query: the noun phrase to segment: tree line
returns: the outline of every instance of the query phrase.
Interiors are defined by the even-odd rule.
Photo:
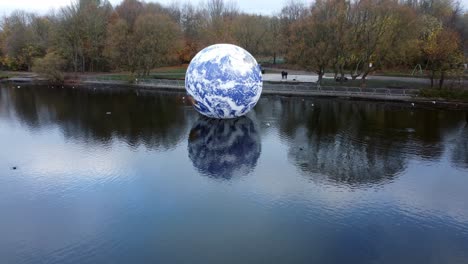
[[[450,0],[317,0],[309,6],[299,0],[290,0],[275,14],[265,16],[242,12],[236,2],[221,0],[209,0],[203,4],[195,5],[189,2],[164,5],[134,0],[125,0],[113,7],[107,0],[78,0],[63,8],[43,15],[21,11],[16,11],[2,18],[0,25],[0,70],[23,70],[41,72],[58,79],[62,78],[62,71],[76,72],[128,71],[134,76],[147,76],[152,68],[189,62],[197,52],[208,45],[216,43],[233,43],[241,46],[258,58],[269,58],[272,64],[276,64],[280,58],[291,66],[316,72],[321,80],[325,72],[334,72],[337,79],[342,81],[346,73],[354,79],[360,77],[363,83],[372,71],[390,69],[416,69],[427,72],[432,84],[442,87],[446,78],[463,76],[468,46],[468,13]]]

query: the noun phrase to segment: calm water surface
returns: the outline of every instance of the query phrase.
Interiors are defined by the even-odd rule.
[[[253,112],[244,118],[224,121],[201,118],[183,99],[183,95],[127,90],[60,89],[48,87],[24,87],[20,88],[0,87],[0,263],[412,263],[468,263],[468,126],[464,112],[412,108],[396,104],[308,98],[263,97]]]

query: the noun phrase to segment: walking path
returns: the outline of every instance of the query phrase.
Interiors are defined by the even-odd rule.
[[[335,97],[358,98],[370,100],[389,101],[402,101],[410,103],[416,102],[436,107],[445,108],[468,109],[468,103],[444,101],[434,101],[431,99],[418,97],[419,89],[383,88],[365,88],[337,86],[317,86],[315,83],[303,81],[308,79],[302,79],[298,81],[281,82],[269,81],[264,82],[263,87],[262,94],[269,95],[294,96],[318,96]],[[185,80],[179,80],[149,79],[139,81],[135,84],[130,84],[126,81],[111,80],[111,79],[106,80],[101,76],[82,76],[80,82],[75,84],[92,85],[99,88],[109,88],[110,85],[136,89],[151,90],[159,90],[181,92],[185,92]]]
[[[444,101],[435,101],[431,99],[418,97],[417,95],[419,91],[416,89],[400,89],[378,88],[339,87],[319,87],[311,83],[301,83],[293,84],[284,82],[278,83],[265,82],[263,86],[262,95],[269,95],[294,96],[302,96],[306,97],[313,96],[338,97],[352,98],[368,100],[385,101],[393,101],[406,102],[410,107],[419,106],[427,106],[432,108],[451,109],[468,109],[468,103]],[[162,80],[154,79],[141,81],[137,84],[130,84],[121,81],[83,80],[83,84],[122,86],[137,89],[170,91],[186,93],[184,80]]]
[[[294,95],[307,96],[323,96],[346,97],[363,98],[385,100],[398,100],[403,101],[410,100],[416,96],[419,90],[415,89],[400,89],[378,88],[339,87],[327,87],[323,86],[319,87],[312,83],[300,82],[302,83],[282,83],[264,82],[262,94]],[[121,85],[138,88],[151,89],[155,88],[164,90],[185,91],[185,82],[182,80],[164,80],[160,79],[142,80],[135,84],[129,84],[126,82],[121,81],[103,80],[102,79],[98,80],[88,78],[82,82],[88,84],[102,84]]]
[[[316,82],[318,79],[318,75],[312,72],[296,70],[281,69],[271,68],[264,68],[264,69],[274,73],[269,73],[263,74],[264,80],[269,81],[286,81],[281,79],[281,71],[285,71],[288,72],[288,81],[294,80],[301,82]],[[397,81],[413,83],[430,84],[430,80],[427,78],[407,77],[391,76],[374,75],[370,75],[365,78],[369,80],[393,81]],[[328,73],[322,78],[328,79],[332,79],[334,78],[333,74]],[[351,80],[351,77],[348,73],[344,76]],[[362,78],[358,77],[357,79],[359,80]]]

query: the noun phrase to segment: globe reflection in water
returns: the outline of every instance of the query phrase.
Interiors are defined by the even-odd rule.
[[[259,133],[253,121],[247,117],[243,117],[235,119],[212,119],[201,116],[193,126],[190,132],[188,146],[189,157],[193,163],[194,167],[202,174],[210,177],[224,179],[230,179],[235,176],[241,176],[249,174],[255,167],[261,152],[261,146]]]

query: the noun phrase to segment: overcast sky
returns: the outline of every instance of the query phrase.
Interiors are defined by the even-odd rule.
[[[57,9],[67,5],[72,1],[70,0],[0,0],[0,16],[7,14],[14,10],[18,9],[37,12],[44,13],[53,8]],[[287,0],[236,0],[241,10],[251,13],[264,14],[272,14],[280,11]],[[148,0],[145,2],[158,2],[164,4],[175,2],[185,3],[187,0]],[[468,0],[460,0],[464,9],[468,8]],[[109,0],[115,6],[123,0]],[[191,3],[197,4],[203,0],[192,0]],[[314,0],[302,0],[306,3],[310,3]]]
[[[72,0],[0,0],[0,15],[9,14],[12,10],[20,9],[30,11],[36,11],[41,13],[45,13],[52,8],[58,9],[60,7],[68,5]],[[241,10],[251,13],[270,14],[280,11],[286,0],[236,0]],[[184,3],[188,0],[147,0],[144,2],[158,2],[166,5],[175,2]],[[121,0],[109,0],[114,6],[123,1]],[[197,4],[203,1],[201,0],[191,0],[190,2]],[[309,3],[313,0],[302,0],[306,3]]]

